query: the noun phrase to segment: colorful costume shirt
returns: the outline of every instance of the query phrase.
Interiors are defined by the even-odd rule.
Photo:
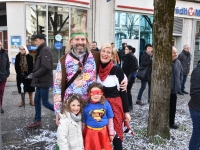
[[[90,52],[87,58],[83,67],[82,72],[72,83],[65,91],[64,101],[66,101],[68,97],[69,94],[77,93],[82,95],[82,97],[85,101],[87,98],[87,90],[89,85],[95,81],[96,81],[96,66],[94,58],[91,52]],[[57,65],[56,73],[55,77],[54,86],[54,110],[56,114],[60,112],[60,109],[62,105],[61,94],[61,89],[62,73],[61,62],[59,61]],[[66,77],[68,81],[72,78],[77,71],[79,67],[78,65],[79,61],[71,56],[72,55],[68,54],[66,56],[65,63],[66,73],[67,77]]]
[[[113,118],[114,116],[112,109],[108,101],[107,100],[103,103],[105,104],[95,103],[96,104],[91,103],[87,104],[84,108],[84,114],[83,121],[86,125],[91,127],[94,128],[101,128],[107,125],[108,123],[108,119]]]

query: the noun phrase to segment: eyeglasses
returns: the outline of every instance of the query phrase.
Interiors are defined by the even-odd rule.
[[[22,50],[26,50],[24,49],[19,49]]]

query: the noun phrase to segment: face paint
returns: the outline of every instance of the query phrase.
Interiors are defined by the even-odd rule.
[[[100,90],[93,90],[90,92],[90,96],[99,95],[103,95],[103,92]]]

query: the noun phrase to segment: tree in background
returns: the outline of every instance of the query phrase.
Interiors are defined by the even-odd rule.
[[[151,136],[158,135],[164,138],[168,138],[168,140],[170,136],[169,127],[169,106],[171,86],[172,62],[172,37],[173,29],[174,15],[174,11],[176,0],[154,0],[154,11],[153,34],[153,51],[154,55],[153,58],[151,91],[151,100],[149,110],[149,118],[148,123],[147,136]]]

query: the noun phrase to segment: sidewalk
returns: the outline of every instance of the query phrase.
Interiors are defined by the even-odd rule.
[[[6,85],[3,103],[3,107],[5,111],[4,114],[1,114],[2,132],[2,143],[3,145],[2,150],[53,150],[56,142],[56,134],[57,126],[55,123],[55,116],[53,112],[43,107],[42,108],[42,128],[34,130],[28,130],[24,128],[27,124],[33,121],[35,112],[34,107],[29,105],[28,95],[26,95],[26,103],[25,107],[17,107],[20,102],[20,96],[17,91],[16,82],[7,82]],[[135,130],[135,137],[126,137],[124,141],[124,150],[129,150],[138,149],[139,145],[141,145],[140,140],[142,139],[136,131],[136,130],[142,126],[146,130],[148,115],[148,109],[149,105],[141,106],[135,104],[138,92],[141,85],[139,80],[133,86],[132,91],[133,101],[134,107],[133,105],[133,110],[131,113],[132,118],[131,125]],[[183,112],[187,114],[184,115],[188,117],[187,125],[189,122],[189,132],[191,132],[191,120],[189,115],[188,108],[187,104],[191,96],[187,95],[182,96],[178,95],[177,110],[176,118],[178,123],[182,124],[180,117],[183,116]],[[142,98],[143,102],[147,103],[147,94],[148,86],[144,92]],[[53,104],[53,93],[49,91],[49,101]],[[188,77],[186,85],[186,91],[189,91],[189,84],[190,78]],[[190,143],[188,141],[190,137],[191,133],[186,136],[186,144]],[[171,132],[175,133],[179,132],[182,133],[182,129],[175,131]],[[188,147],[184,146],[184,150]],[[141,150],[146,147],[145,145]]]
[[[34,106],[30,106],[28,96],[28,94],[25,95],[25,104],[26,102],[25,108],[23,107],[18,107],[18,106],[20,102],[20,96],[17,91],[17,89],[16,82],[8,82],[7,81],[4,95],[3,104],[4,114],[1,114],[2,140],[2,146],[3,144],[2,150],[17,150],[15,149],[24,150],[34,150],[38,149],[45,150],[50,150],[56,141],[55,130],[56,132],[57,126],[55,123],[55,116],[53,112],[43,107],[42,108],[42,128],[34,130],[28,130],[24,128],[28,123],[32,122],[34,118],[35,112]],[[52,104],[53,102],[53,95],[51,91],[49,94],[49,100]]]

